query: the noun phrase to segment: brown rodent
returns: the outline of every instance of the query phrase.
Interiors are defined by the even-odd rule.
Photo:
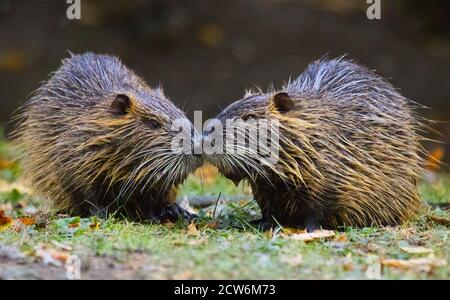
[[[201,164],[201,160],[195,155],[171,152],[171,142],[176,132],[172,131],[171,126],[174,120],[182,120],[190,124],[183,113],[164,95],[162,89],[152,89],[139,77],[120,62],[116,57],[87,53],[64,59],[62,65],[19,109],[14,119],[17,126],[12,134],[13,140],[24,150],[23,161],[24,173],[37,194],[50,202],[55,210],[83,216],[94,214],[113,214],[140,221],[185,218],[189,219],[194,216],[179,207],[175,202],[177,187],[189,173]]]
[[[207,155],[206,159],[218,167],[225,176],[237,182],[246,178],[252,188],[254,196],[262,211],[261,226],[266,229],[277,222],[282,225],[303,227],[312,230],[321,227],[326,228],[396,225],[400,224],[416,216],[421,205],[417,187],[417,180],[422,171],[422,149],[420,145],[422,125],[414,111],[416,104],[402,96],[387,82],[366,68],[341,58],[330,60],[320,60],[313,63],[295,80],[286,84],[280,91],[251,93],[227,107],[217,118],[223,123],[228,119],[259,119],[278,120],[280,125],[279,160],[275,165],[262,164],[258,155],[228,153]]]

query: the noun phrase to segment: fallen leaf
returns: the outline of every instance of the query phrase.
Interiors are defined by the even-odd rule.
[[[307,231],[303,229],[291,228],[287,227],[283,227],[282,232],[283,230],[283,233],[287,235],[300,234],[307,233]]]
[[[80,221],[81,221],[79,217],[75,217],[68,223],[68,227],[71,228],[75,228],[80,226]]]
[[[199,235],[199,232],[194,222],[193,222],[188,225],[187,234],[191,236],[194,236]]]
[[[172,228],[176,225],[174,223],[168,220],[166,220],[163,224],[163,225],[169,227],[167,228]]]
[[[11,217],[7,216],[3,210],[0,210],[0,228],[4,228],[3,229],[8,227],[13,223],[13,219]]]
[[[91,219],[91,223],[89,225],[90,228],[94,230],[98,230],[100,226],[100,220],[96,217],[92,217]]]
[[[67,261],[70,255],[69,253],[51,248],[50,248],[45,245],[39,244],[35,249],[35,256],[40,258],[45,265],[53,265],[59,267],[64,265]]]
[[[307,232],[303,233],[293,234],[289,236],[288,237],[293,240],[308,242],[318,239],[322,239],[334,237],[335,235],[334,231],[326,230],[317,230],[309,233]]]
[[[381,262],[382,266],[404,269],[415,269],[427,272],[431,271],[431,269],[447,265],[446,260],[442,259],[437,259],[431,256],[432,257],[421,258],[417,258],[404,260],[396,259],[382,259]]]
[[[216,229],[218,225],[218,221],[216,220],[212,220],[208,221],[205,227],[213,229]]]
[[[418,246],[399,246],[401,247],[399,248],[405,252],[412,254],[428,254],[433,252],[433,250],[429,248]]]
[[[23,225],[30,226],[35,224],[35,219],[31,217],[26,217],[26,216],[24,217],[19,217],[18,219]]]
[[[9,227],[13,230],[17,232],[20,232],[26,228],[26,225],[22,223],[19,219],[15,219],[17,220],[14,220],[11,226]]]
[[[335,241],[340,242],[347,242],[347,235],[344,233],[340,233],[337,237],[336,235]]]

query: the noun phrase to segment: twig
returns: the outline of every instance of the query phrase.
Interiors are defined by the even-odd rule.
[[[212,216],[215,217],[216,213],[216,211],[218,204],[219,201],[221,196],[221,192],[220,192],[217,198],[213,212]]]

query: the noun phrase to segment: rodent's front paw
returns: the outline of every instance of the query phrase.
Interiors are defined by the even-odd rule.
[[[159,218],[160,221],[168,220],[172,222],[176,222],[177,220],[181,218],[185,220],[190,221],[199,217],[195,214],[193,214],[186,210],[180,207],[178,204],[174,203],[164,208]]]

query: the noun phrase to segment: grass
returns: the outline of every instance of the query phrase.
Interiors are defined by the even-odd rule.
[[[288,232],[262,233],[247,224],[259,213],[255,203],[244,201],[221,203],[216,209],[221,215],[220,221],[212,217],[213,206],[200,211],[200,221],[194,226],[179,222],[175,224],[142,224],[112,219],[103,220],[56,216],[45,220],[45,227],[39,222],[26,226],[16,220],[8,226],[0,227],[0,278],[64,278],[65,272],[62,266],[45,266],[42,261],[46,257],[36,249],[54,249],[53,258],[61,260],[57,255],[69,254],[81,257],[81,278],[166,279],[362,279],[371,278],[394,279],[449,279],[450,275],[448,263],[450,250],[448,227],[427,221],[424,215],[416,221],[397,228],[348,228],[329,239],[318,239],[308,243],[292,239]],[[8,213],[13,219],[26,215],[29,210],[38,205],[20,184],[19,167],[15,165],[3,164],[0,174],[0,210],[9,209]],[[237,187],[207,167],[204,176],[191,176],[181,189],[181,195],[240,195],[249,193],[248,186]],[[448,203],[450,199],[450,177],[441,174],[434,183],[421,183],[421,192],[424,199],[438,203]],[[12,155],[6,143],[0,141],[0,160],[9,161]],[[449,211],[437,208],[432,213],[444,218],[450,218]],[[418,254],[408,249],[422,249]]]

